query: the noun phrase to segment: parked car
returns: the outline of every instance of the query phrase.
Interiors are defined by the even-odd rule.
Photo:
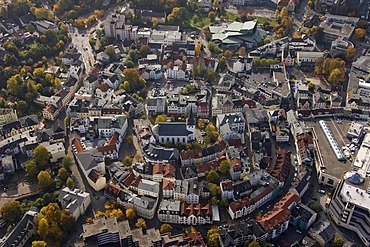
[[[324,194],[326,193],[325,190],[321,190],[323,189],[319,190],[319,193]]]

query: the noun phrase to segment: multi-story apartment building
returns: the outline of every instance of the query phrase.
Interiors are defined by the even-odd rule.
[[[334,192],[331,202],[329,206],[329,214],[335,223],[340,226],[353,231],[357,234],[364,244],[366,246],[370,246],[370,199],[368,195],[367,191],[352,184],[347,183],[346,181],[342,180],[338,185]]]

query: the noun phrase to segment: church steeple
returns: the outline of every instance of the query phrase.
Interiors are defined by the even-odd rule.
[[[191,106],[189,117],[186,119],[186,122],[187,126],[195,126],[195,120],[192,108]]]

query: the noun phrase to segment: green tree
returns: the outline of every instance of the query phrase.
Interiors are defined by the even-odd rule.
[[[210,190],[210,192],[211,196],[218,197],[221,195],[221,190],[220,186],[216,185],[218,184],[211,183],[209,184]]]
[[[44,241],[34,241],[33,240],[32,245],[31,247],[47,247],[47,243]]]
[[[309,201],[308,206],[308,207],[317,213],[319,213],[323,211],[323,209],[321,205],[320,204],[313,201]]]
[[[130,84],[129,81],[124,81],[122,88],[124,90],[127,92],[130,92],[131,90]]]
[[[227,66],[226,61],[227,63],[226,59],[227,60],[225,56],[223,56],[219,59],[219,63],[218,68],[220,72],[221,70],[221,72],[225,70]]]
[[[48,163],[50,158],[50,154],[44,146],[40,145],[38,145],[34,150],[32,156],[32,157],[35,161],[38,167],[40,167],[44,168]]]
[[[147,227],[146,222],[143,218],[139,218],[136,223],[135,226],[138,228],[146,229]]]
[[[11,77],[7,80],[7,89],[10,94],[14,96],[18,96],[22,93],[22,89],[24,85],[24,81],[22,77],[18,74]]]
[[[60,180],[64,183],[65,183],[70,175],[68,171],[63,167],[59,169],[58,172],[58,176]]]
[[[109,57],[112,61],[113,60],[116,59],[116,55],[115,48],[111,45],[109,45],[109,47],[108,45],[104,51]]]
[[[68,155],[67,155],[63,157],[62,163],[62,167],[66,169],[67,171],[71,171],[71,167],[73,166],[74,162],[72,157]]]
[[[159,115],[156,117],[155,124],[157,124],[161,122],[166,122],[167,120],[167,116],[164,114],[160,114],[162,115]]]
[[[211,55],[215,55],[219,54],[221,50],[220,49],[220,48],[211,41],[212,42],[208,42],[207,46],[208,50],[213,54]]]
[[[26,166],[25,167],[27,175],[31,178],[36,178],[40,170],[36,163],[34,159],[31,159],[26,162]]]
[[[217,184],[219,181],[219,176],[215,170],[211,169],[210,171],[206,172],[206,180],[211,183]]]
[[[66,185],[70,190],[74,189],[74,183],[72,178],[70,177],[68,177],[66,181]]]
[[[205,127],[205,123],[204,119],[200,118],[197,120],[198,128],[202,130],[205,129],[206,125]]]
[[[230,59],[233,55],[233,52],[229,50],[226,50],[224,53],[224,55],[226,59]]]
[[[16,223],[21,217],[22,216],[20,206],[21,205],[19,201],[12,201],[5,203],[0,210],[0,211],[2,218],[10,223]]]
[[[249,243],[248,247],[260,247],[260,245],[257,241],[253,241]]]
[[[227,160],[223,160],[220,165],[219,169],[222,174],[227,174],[230,170],[231,166],[229,161]]]
[[[268,44],[272,42],[271,41],[270,39],[266,37],[264,40],[264,44]]]
[[[344,239],[343,239],[339,237],[335,236],[334,240],[333,241],[333,247],[341,247],[343,246],[345,242]]]
[[[345,73],[343,69],[336,68],[334,69],[330,72],[329,78],[328,76],[328,81],[334,84],[338,84],[339,82],[343,82],[345,78]]]
[[[37,232],[37,233],[42,239],[46,240],[48,238],[49,230],[49,224],[46,218],[41,218],[38,223]]]
[[[45,190],[47,190],[51,184],[52,183],[52,179],[49,173],[50,172],[45,171],[41,171],[41,173],[40,171],[37,177],[39,185]]]
[[[166,224],[162,224],[160,228],[160,232],[163,234],[166,233],[171,232],[172,227],[170,226],[172,225]]]
[[[205,75],[205,80],[208,82],[214,83],[216,79],[216,72],[212,70],[207,70],[206,74]]]

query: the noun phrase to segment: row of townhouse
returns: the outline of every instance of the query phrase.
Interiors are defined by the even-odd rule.
[[[141,176],[144,178],[152,180],[158,182],[162,182],[163,179],[168,178],[174,178],[175,176],[175,166],[174,166],[170,164],[166,164],[154,163],[156,164],[150,163],[134,163],[132,166],[132,170],[135,175],[137,176]]]
[[[297,227],[297,223],[305,227],[298,229],[306,230],[313,224],[316,219],[316,213],[302,204],[300,204],[300,197],[296,194],[292,192],[288,192],[280,201],[276,203],[272,210],[269,211],[263,215],[259,216],[255,219],[253,219],[234,225],[230,225],[225,228],[219,230],[220,245],[223,247],[230,246],[240,246],[247,242],[255,241],[260,242],[270,241],[275,239],[287,230],[290,222],[293,226]],[[305,218],[301,216],[305,214]]]
[[[180,159],[182,167],[183,166],[187,166],[201,164],[217,159],[224,155],[226,151],[226,145],[225,141],[218,141],[213,145],[205,148],[201,150],[192,150],[182,151],[180,155]]]
[[[248,181],[239,182],[239,183],[222,182],[221,186],[222,197],[235,200],[229,204],[228,211],[232,219],[236,219],[250,214],[258,208],[270,200],[279,192],[282,185],[278,180],[265,171],[261,170],[262,171],[257,171],[247,175],[249,179]]]
[[[213,206],[209,204],[204,205],[198,204],[190,204],[182,203],[179,201],[174,201],[162,200],[157,213],[158,219],[162,222],[177,224],[196,225],[212,224],[214,215],[213,216],[214,209],[212,208],[218,206]]]
[[[184,116],[192,111],[198,117],[208,117],[209,111],[210,98],[211,98],[209,90],[200,90],[197,94],[193,96],[189,96],[180,94],[169,94],[166,96],[150,96],[147,101],[146,108],[148,115],[154,115],[167,114],[171,116]]]

